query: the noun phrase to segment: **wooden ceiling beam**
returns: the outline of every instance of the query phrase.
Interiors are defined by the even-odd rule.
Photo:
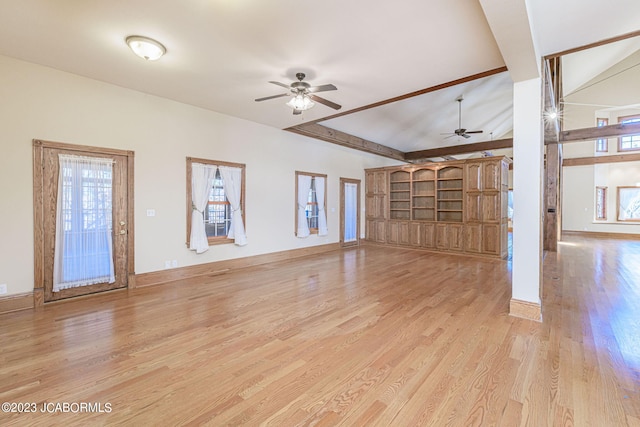
[[[295,126],[285,129],[285,130],[309,137],[318,139],[346,147],[374,154],[401,161],[405,161],[405,153],[401,151],[358,137],[315,123],[309,123],[301,125]]]
[[[640,123],[633,123],[623,124],[620,123],[611,125],[599,127],[584,128],[578,129],[560,131],[559,143],[577,142],[607,138],[619,137],[640,134]]]
[[[428,158],[439,157],[476,152],[513,147],[513,138],[508,138],[504,139],[483,142],[459,145],[459,146],[444,147],[432,149],[409,152],[405,153],[405,160],[409,161]]]
[[[591,157],[573,158],[569,158],[563,159],[562,164],[563,167],[574,166],[582,166],[600,164],[606,164],[622,162],[640,161],[640,153],[634,153],[632,154],[624,154],[604,156]]]

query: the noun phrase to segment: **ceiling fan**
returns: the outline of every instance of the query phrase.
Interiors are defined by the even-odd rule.
[[[320,103],[338,111],[342,106],[314,94],[315,93],[334,90],[338,88],[332,84],[328,84],[317,86],[312,86],[308,83],[303,81],[305,74],[301,72],[296,74],[297,81],[295,81],[289,85],[274,81],[268,82],[285,88],[290,92],[256,99],[254,100],[258,102],[288,96],[294,97],[286,104],[293,109],[293,114],[297,115],[302,113],[302,111],[310,109],[315,105],[313,101]]]
[[[459,104],[458,108],[459,112],[459,123],[458,128],[454,130],[452,134],[446,133],[442,135],[450,135],[445,138],[456,136],[460,136],[468,139],[472,136],[469,134],[476,134],[483,133],[483,130],[479,130],[469,131],[461,126],[461,105],[463,100],[463,96],[461,94],[456,100]]]

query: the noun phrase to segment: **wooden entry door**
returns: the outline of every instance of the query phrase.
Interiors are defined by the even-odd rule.
[[[129,283],[129,277],[133,270],[133,250],[132,203],[133,153],[121,150],[104,149],[43,141],[34,141],[34,194],[35,230],[34,234],[36,261],[34,295],[38,306],[39,293],[43,294],[44,303],[78,296],[127,287]],[[53,291],[53,277],[57,228],[57,202],[59,185],[60,155],[68,155],[111,159],[113,163],[111,174],[105,185],[111,189],[103,194],[110,194],[111,202],[106,204],[110,212],[112,251],[115,279],[114,283],[105,282]],[[82,180],[82,186],[91,186],[91,177]]]
[[[360,180],[344,178],[340,178],[340,242],[343,247],[350,246],[357,246],[360,242]]]

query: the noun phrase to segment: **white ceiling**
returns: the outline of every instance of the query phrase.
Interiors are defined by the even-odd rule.
[[[0,54],[9,56],[282,129],[333,115],[335,111],[321,104],[299,116],[293,116],[284,98],[256,103],[253,99],[282,93],[282,89],[267,81],[291,82],[299,71],[305,72],[311,85],[334,83],[339,90],[320,95],[343,106],[346,111],[504,66],[505,62],[478,0],[406,0],[399,2],[363,0],[310,2],[297,0],[91,0],[18,0],[0,2]],[[510,133],[510,110],[511,84],[509,74],[503,74],[323,122],[322,124],[404,151],[410,151],[501,137]],[[539,41],[538,54],[544,55],[637,30],[640,19],[640,2],[636,0],[537,0],[526,2],[530,21]],[[168,47],[166,56],[155,62],[147,62],[133,55],[123,41],[128,35],[143,35],[156,39]],[[484,130],[483,138],[442,138],[441,132],[452,132],[458,125],[456,96],[465,95],[462,107],[463,128]],[[513,0],[482,0],[483,4],[500,2]]]

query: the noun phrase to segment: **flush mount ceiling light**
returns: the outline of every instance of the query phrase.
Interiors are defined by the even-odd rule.
[[[152,39],[142,36],[137,36],[130,36],[125,39],[126,42],[133,52],[138,56],[144,59],[154,61],[158,59],[166,53],[166,48],[160,43]]]

